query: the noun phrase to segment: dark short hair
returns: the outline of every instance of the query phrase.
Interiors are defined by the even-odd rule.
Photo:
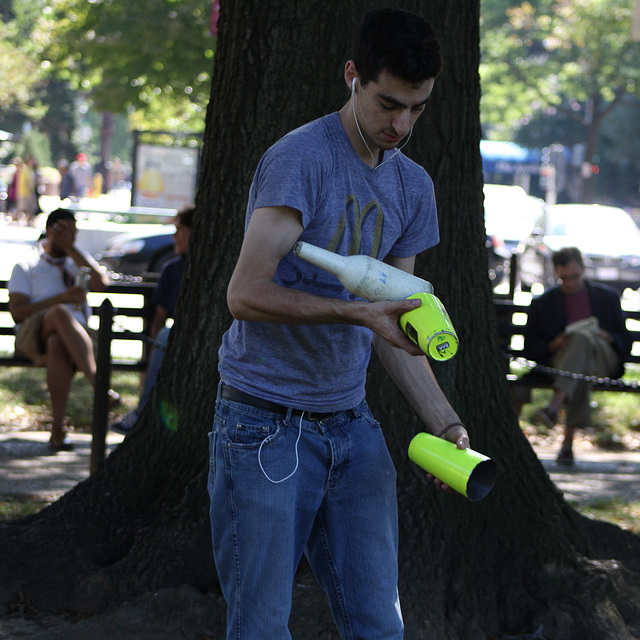
[[[195,210],[195,206],[189,205],[182,208],[177,214],[175,218],[175,223],[179,222],[191,230],[192,225],[193,217]]]
[[[387,8],[368,12],[364,16],[356,32],[352,54],[352,58],[363,85],[376,80],[384,69],[394,76],[415,84],[438,76],[442,68],[442,57],[439,43],[431,26],[422,18],[414,14],[396,9]]]
[[[577,262],[580,267],[584,268],[583,258],[580,250],[576,247],[564,247],[552,253],[552,260],[554,267],[565,266],[573,261]]]
[[[50,227],[60,220],[69,219],[75,221],[75,215],[71,210],[59,208],[52,211],[49,215],[46,222],[46,228]]]

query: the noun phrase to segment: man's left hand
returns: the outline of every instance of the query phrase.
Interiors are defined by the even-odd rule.
[[[468,449],[470,443],[468,434],[464,426],[460,425],[453,426],[445,431],[442,435],[443,439],[455,443],[458,449]],[[427,474],[428,479],[434,482],[435,486],[447,493],[452,494],[456,491],[431,474]]]

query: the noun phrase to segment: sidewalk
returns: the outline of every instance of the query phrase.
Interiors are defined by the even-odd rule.
[[[579,503],[613,499],[624,500],[628,502],[640,502],[640,451],[609,451],[598,449],[588,449],[574,448],[575,464],[569,467],[558,465],[556,461],[557,447],[534,447],[538,457],[556,485],[564,494],[566,500]]]
[[[74,451],[51,453],[48,444],[50,433],[46,431],[15,431],[11,432],[0,432],[0,498],[14,496],[31,496],[54,501],[89,476],[91,448],[91,434],[79,433],[71,433],[70,437],[75,446]],[[124,436],[110,432],[107,436],[107,455],[123,440]]]
[[[76,448],[70,452],[50,453],[48,446],[49,433],[41,431],[0,432],[0,496],[30,496],[53,500],[57,499],[89,475],[91,434],[75,433],[70,434]],[[535,450],[544,467],[567,500],[580,502],[618,498],[631,502],[640,500],[640,451],[630,452],[612,452],[595,449],[575,448],[576,461],[573,467],[558,466],[555,461],[556,449],[548,446],[538,446]],[[107,455],[123,440],[124,436],[109,432],[107,438]]]

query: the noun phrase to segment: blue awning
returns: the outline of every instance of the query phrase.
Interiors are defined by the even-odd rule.
[[[538,150],[528,149],[511,142],[485,140],[481,140],[480,147],[484,173],[489,174],[536,174],[540,172],[542,153]]]

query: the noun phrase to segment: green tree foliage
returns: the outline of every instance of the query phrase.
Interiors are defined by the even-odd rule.
[[[210,0],[151,0],[141,3],[118,0],[48,0],[36,36],[42,54],[72,82],[90,95],[97,109],[117,113],[133,109],[151,113],[156,120],[167,122],[170,113],[172,126],[194,128],[194,120],[202,122],[211,87],[210,83],[215,43],[215,39],[209,32]]]
[[[70,157],[75,153],[73,134],[78,118],[76,100],[81,94],[84,104],[99,112],[109,111],[127,117],[131,128],[203,131],[206,105],[210,94],[210,82],[216,39],[210,34],[211,4],[209,0],[152,0],[142,3],[112,0],[0,0],[0,120],[5,128],[19,135],[25,126],[39,129],[50,137],[53,158]]]
[[[32,34],[46,5],[47,0],[0,0],[0,118],[4,128],[14,133],[15,148],[9,151],[8,156],[14,154],[35,156],[39,165],[48,164],[55,159],[72,156],[75,152],[71,140],[71,133],[74,127],[74,96],[66,83],[53,77],[51,66],[39,56],[39,48]]]
[[[639,93],[640,62],[638,44],[631,41],[632,0],[559,0],[555,2],[527,2],[509,8],[504,0],[489,0],[482,42],[483,123],[492,137],[508,138],[519,128],[527,124],[535,112],[561,113],[586,128],[599,127],[602,119],[612,111],[627,93]],[[501,9],[505,19],[500,19]]]
[[[19,46],[18,30],[15,22],[8,23],[0,22],[0,113],[14,105],[23,106],[28,104],[32,87],[39,82],[40,75],[38,64]]]
[[[27,51],[32,51],[36,48],[31,36],[40,15],[45,8],[47,0],[13,0],[11,3],[11,13],[18,30],[18,37],[22,48]]]
[[[482,120],[486,137],[519,141],[525,144],[543,146],[556,142],[566,145],[584,144],[584,161],[593,162],[598,153],[602,154],[600,136],[605,119],[630,95],[640,96],[640,45],[631,39],[631,23],[634,0],[542,0],[514,5],[504,0],[487,0],[482,37],[482,63],[480,69],[483,89]],[[575,192],[575,198],[587,201],[593,200],[594,181],[582,179]],[[608,155],[618,155],[616,150]]]

